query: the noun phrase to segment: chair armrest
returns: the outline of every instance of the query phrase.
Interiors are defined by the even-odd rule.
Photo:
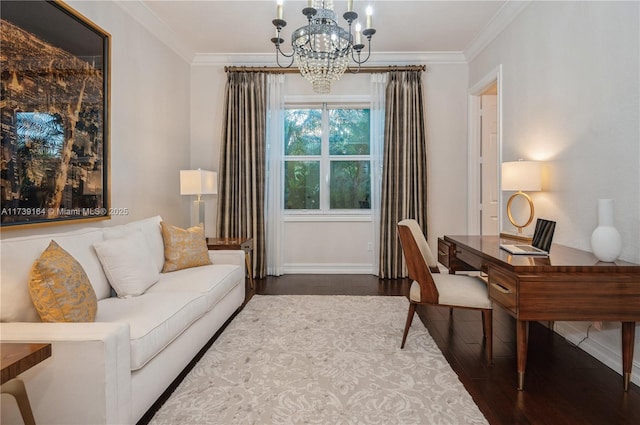
[[[59,424],[130,424],[132,420],[130,354],[130,329],[128,323],[0,323],[0,342],[21,342],[52,343],[52,356],[18,376],[25,384],[36,423]],[[17,405],[5,406],[3,395],[2,423],[11,423],[17,412]]]

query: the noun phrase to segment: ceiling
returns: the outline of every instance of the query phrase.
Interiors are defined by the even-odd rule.
[[[373,8],[373,27],[377,30],[372,43],[372,49],[377,52],[463,52],[508,0],[494,1],[477,0],[473,1],[395,0],[354,0],[354,8],[363,20],[366,6],[370,4]],[[270,40],[275,30],[271,22],[276,13],[276,0],[240,0],[230,1],[208,0],[142,0],[143,4],[172,31],[180,44],[199,54],[259,54],[272,53],[274,48]],[[293,30],[307,23],[300,10],[307,6],[307,1],[284,0],[284,18],[289,23],[283,33],[288,45]],[[345,11],[347,1],[334,1],[334,9],[339,17],[339,23],[342,27],[345,22],[341,16]]]

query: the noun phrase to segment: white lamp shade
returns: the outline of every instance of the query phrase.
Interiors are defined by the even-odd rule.
[[[542,187],[542,168],[540,162],[532,161],[514,161],[502,163],[501,182],[502,191],[540,191]]]
[[[217,173],[215,172],[198,169],[196,170],[180,170],[180,191],[181,195],[198,195],[217,194]]]

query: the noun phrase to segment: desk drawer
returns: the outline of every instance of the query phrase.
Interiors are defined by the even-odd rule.
[[[516,276],[504,272],[496,268],[490,266],[488,270],[488,279],[489,297],[495,302],[508,310],[514,314],[517,314],[517,292],[518,280]]]
[[[482,262],[482,258],[470,251],[464,248],[457,246],[456,249],[456,255],[457,259],[470,267],[469,269],[476,270],[482,270],[483,263]]]
[[[459,253],[456,253],[456,245],[441,238],[438,238],[438,254],[437,252],[438,262],[444,265],[449,269],[451,273],[459,271],[464,271],[479,270],[475,268],[464,262],[458,257]]]
[[[438,251],[437,255],[439,263],[443,264],[445,267],[450,268],[451,264],[451,258],[453,257],[452,253],[453,249],[453,245],[441,238],[438,238]]]

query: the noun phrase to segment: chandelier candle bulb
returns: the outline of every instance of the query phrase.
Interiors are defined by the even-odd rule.
[[[276,18],[279,19],[283,19],[283,0],[277,0],[277,11]]]
[[[361,41],[361,24],[359,23],[357,23],[355,27],[355,44],[357,45],[362,44]]]
[[[366,28],[368,29],[372,28],[372,10],[371,6],[368,6],[366,9]]]
[[[347,5],[347,10],[348,12],[353,11],[353,0],[348,0]]]

